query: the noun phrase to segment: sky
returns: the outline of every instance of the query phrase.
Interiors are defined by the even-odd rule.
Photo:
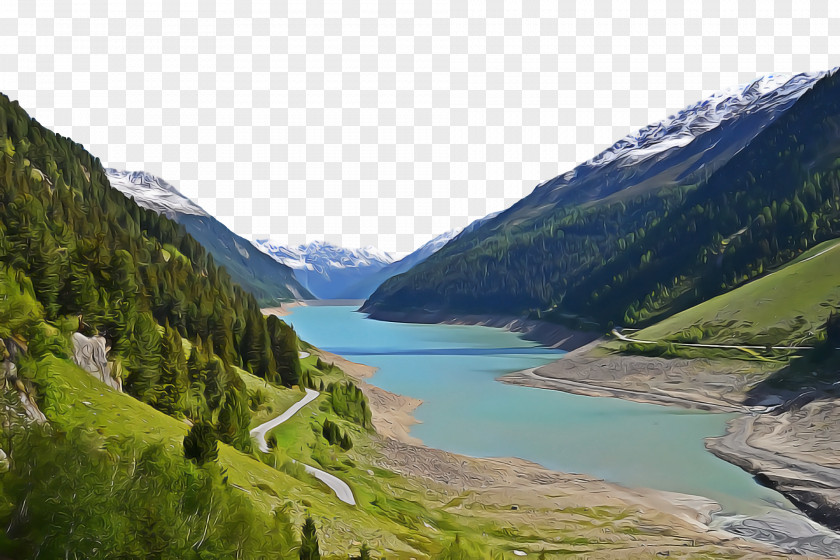
[[[540,183],[574,167],[625,136],[719,90],[749,82],[765,74],[824,70],[840,65],[840,36],[828,32],[840,28],[840,3],[828,1],[590,1],[466,2],[252,1],[41,2],[6,0],[0,15],[0,91],[17,101],[44,125],[85,145],[106,166],[159,174],[242,236],[295,244],[321,239],[349,247],[373,246],[402,256],[440,233],[509,206]]]

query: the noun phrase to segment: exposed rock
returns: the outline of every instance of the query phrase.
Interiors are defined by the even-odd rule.
[[[32,397],[33,388],[20,379],[17,374],[17,366],[13,361],[26,352],[26,343],[12,338],[0,339],[0,375],[0,381],[3,389],[16,391],[19,397],[22,406],[28,418],[38,423],[44,423],[48,420],[40,410]]]
[[[28,417],[38,423],[46,423],[47,419],[43,413],[40,410],[37,405],[27,392],[25,391],[18,390],[19,397]]]
[[[105,338],[100,336],[87,337],[81,333],[77,332],[72,335],[72,340],[74,348],[74,360],[77,365],[110,387],[118,391],[122,391],[122,384],[120,379],[112,374],[111,367],[107,359],[107,348]]]

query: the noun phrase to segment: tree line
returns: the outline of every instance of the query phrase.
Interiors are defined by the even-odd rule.
[[[785,263],[820,242],[840,236],[840,153],[837,149],[836,129],[840,116],[840,78],[835,73],[819,81],[788,110],[720,168],[685,185],[678,181],[628,190],[594,202],[555,203],[513,223],[497,218],[492,228],[480,228],[457,239],[411,271],[384,283],[366,304],[367,311],[440,308],[452,311],[524,314],[577,326],[645,325],[734,288]]]
[[[100,334],[106,337],[115,369],[130,394],[166,413],[216,425],[221,440],[244,450],[249,449],[247,395],[241,381],[231,368],[236,366],[276,384],[297,385],[301,369],[297,351],[298,338],[290,327],[275,317],[264,318],[254,297],[232,282],[226,271],[176,222],[140,207],[110,186],[100,163],[77,144],[42,127],[6,96],[0,96],[0,263],[30,279],[35,297],[44,309],[45,319],[54,324],[71,325],[89,335]]]

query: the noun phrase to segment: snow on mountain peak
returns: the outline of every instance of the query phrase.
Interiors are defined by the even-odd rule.
[[[561,176],[567,182],[579,175],[595,168],[610,164],[622,167],[635,165],[670,149],[685,146],[697,137],[746,111],[769,111],[786,109],[819,80],[832,71],[795,74],[773,74],[762,77],[748,84],[720,91],[658,122],[649,125],[623,138],[591,159]],[[555,183],[556,178],[544,182],[538,186]]]
[[[463,228],[456,228],[438,235],[420,247],[416,252],[422,254],[426,257],[438,251],[461,232]]]
[[[382,267],[394,261],[393,257],[389,254],[371,246],[355,249],[344,248],[325,241],[315,241],[295,247],[286,246],[267,240],[258,240],[253,243],[260,249],[291,268],[314,270],[326,268],[349,268]]]
[[[118,190],[128,197],[132,197],[139,206],[160,213],[171,219],[175,219],[178,214],[187,214],[208,217],[210,215],[189,198],[181,194],[175,187],[158,177],[144,171],[123,171],[106,167],[105,172],[112,187]]]

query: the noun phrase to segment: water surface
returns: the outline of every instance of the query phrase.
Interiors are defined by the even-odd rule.
[[[323,349],[380,369],[369,382],[386,390],[424,400],[414,415],[422,423],[412,427],[411,433],[429,446],[478,457],[514,456],[530,460],[556,470],[589,474],[632,487],[646,487],[706,496],[722,504],[725,513],[754,514],[790,506],[780,494],[758,485],[748,473],[710,454],[702,444],[706,437],[723,435],[729,415],[639,403],[610,398],[586,397],[555,391],[509,385],[495,381],[499,376],[562,358],[563,352],[544,348],[501,329],[473,326],[403,324],[370,320],[350,307],[299,307],[283,319],[292,324],[303,339]]]

